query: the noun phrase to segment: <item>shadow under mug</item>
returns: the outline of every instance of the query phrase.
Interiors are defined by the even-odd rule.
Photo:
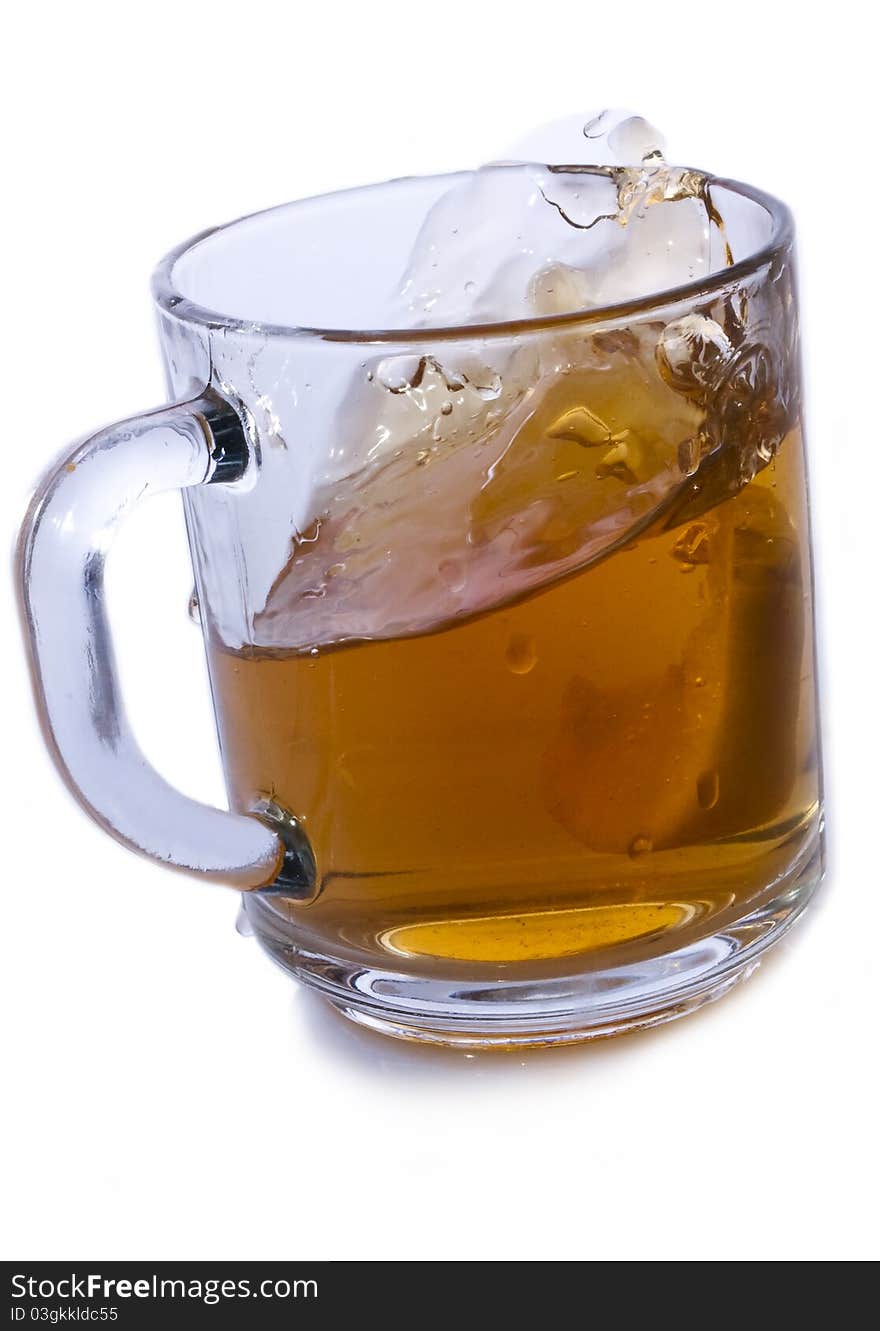
[[[815,689],[809,527],[801,429],[791,218],[782,204],[740,183],[705,177],[690,205],[705,210],[705,250],[697,272],[667,257],[661,287],[577,309],[577,273],[548,269],[521,318],[500,322],[383,315],[428,216],[472,175],[394,181],[290,204],[199,235],[165,258],[153,281],[172,404],[102,430],[77,447],[42,480],[22,529],[19,569],[38,703],[48,745],[74,796],[113,837],[156,860],[240,889],[253,932],[274,959],[359,1022],[405,1038],[483,1046],[579,1040],[667,1020],[725,992],[796,919],[822,875],[821,779]],[[104,565],[116,530],[136,502],[169,488],[182,491],[231,809],[219,811],[181,795],[146,762],[124,717],[104,602]],[[455,242],[477,269],[498,259],[482,225],[519,171],[580,193],[620,183],[609,168],[519,166],[480,172],[482,211]]]

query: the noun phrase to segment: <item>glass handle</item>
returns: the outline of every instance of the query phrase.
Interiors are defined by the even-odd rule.
[[[163,779],[145,759],[129,726],[122,703],[104,597],[105,563],[115,532],[133,506],[153,493],[202,484],[235,481],[257,462],[238,411],[211,389],[197,399],[163,408],[105,428],[76,447],[45,475],[29,507],[19,542],[18,575],[38,707],[46,741],[64,780],[85,810],[121,843],[166,864],[246,890],[262,889],[306,896],[314,866],[297,846],[297,829],[283,821],[223,811],[186,797]]]

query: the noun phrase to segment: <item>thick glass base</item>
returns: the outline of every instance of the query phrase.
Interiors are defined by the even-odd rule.
[[[464,1048],[509,1048],[577,1043],[655,1026],[686,1014],[718,998],[755,970],[764,952],[784,935],[806,906],[824,873],[821,833],[808,853],[772,891],[772,896],[746,916],[687,946],[633,963],[539,979],[447,980],[382,969],[320,954],[296,938],[297,931],[256,896],[244,896],[246,915],[262,947],[286,970],[324,995],[340,1012],[361,1025],[396,1038]]]

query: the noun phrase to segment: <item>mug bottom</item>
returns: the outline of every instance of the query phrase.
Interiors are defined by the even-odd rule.
[[[804,910],[824,875],[822,827],[783,880],[767,891],[771,899],[714,934],[667,953],[635,963],[548,979],[475,981],[430,978],[393,972],[322,954],[297,939],[295,930],[255,894],[242,897],[248,922],[261,946],[283,969],[322,994],[339,1011],[357,1024],[397,1039],[467,1049],[542,1047],[574,1044],[656,1026],[681,1017],[718,998],[754,972],[766,950],[778,942]]]

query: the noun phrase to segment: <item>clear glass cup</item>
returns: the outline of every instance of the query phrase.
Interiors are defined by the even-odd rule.
[[[74,795],[108,832],[147,856],[239,888],[255,935],[274,959],[357,1021],[394,1035],[464,1045],[550,1043],[588,1038],[667,1020],[725,992],[797,918],[822,875],[822,823],[809,530],[801,423],[791,216],[781,203],[739,183],[682,173],[706,219],[700,263],[666,246],[657,282],[583,309],[576,272],[543,269],[521,318],[445,323],[430,291],[414,316],[388,328],[387,300],[436,205],[476,179],[467,174],[393,182],[286,205],[200,235],[165,258],[153,281],[172,404],[105,429],[77,447],[40,484],[22,531],[19,574],[45,738]],[[182,491],[231,810],[212,809],[182,796],[151,768],[137,747],[121,704],[103,595],[104,562],[116,528],[135,502],[169,487]],[[622,182],[614,168],[499,166],[480,172],[481,218],[502,203],[517,172],[539,172],[574,199]],[[472,235],[449,237],[478,268],[492,244],[476,218]]]

